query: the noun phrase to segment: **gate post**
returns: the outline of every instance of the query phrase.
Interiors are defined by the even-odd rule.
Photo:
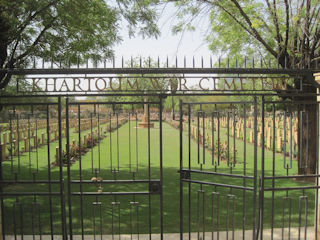
[[[320,206],[319,202],[320,196],[320,191],[318,191],[318,202],[315,204],[319,205],[317,207],[316,205],[315,212],[318,211],[318,214],[314,214],[316,215],[318,219],[315,219],[315,225],[317,225],[317,233],[315,233],[315,239],[320,238],[320,224],[319,226],[320,220]],[[314,74],[315,81],[319,84],[320,84],[320,73],[315,73],[317,74]],[[317,132],[318,136],[318,152],[319,152],[320,146],[319,132],[318,134]],[[318,173],[319,175],[319,170],[320,162],[319,153],[318,154]],[[320,95],[317,96],[317,101],[320,102]],[[320,94],[320,88],[318,88],[317,93],[318,94]],[[320,179],[318,177],[318,184]],[[318,107],[318,113],[319,111],[319,104]],[[319,124],[318,126],[320,125],[320,121],[318,124]]]

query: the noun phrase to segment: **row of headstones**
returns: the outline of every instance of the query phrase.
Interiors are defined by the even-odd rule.
[[[105,137],[103,133],[107,133],[111,131],[111,132],[119,128],[129,120],[126,118],[119,118],[118,121],[118,125],[116,120],[112,120],[111,125],[111,127],[109,122],[105,127],[106,128],[100,127],[100,133],[96,127],[93,132],[89,132],[88,134],[84,134],[82,139],[84,140],[80,139],[80,144],[83,149],[90,148],[94,146],[93,141],[99,141],[103,138]],[[73,139],[71,144],[70,145],[69,152],[70,156],[72,156],[79,153],[79,144],[75,141],[77,140]],[[59,165],[59,147],[56,147],[55,163]],[[66,151],[67,147],[67,144],[65,144],[65,148],[62,151],[62,155],[64,155]]]
[[[47,120],[45,119],[19,119],[19,123],[18,122],[17,120],[11,120],[11,124],[9,123],[4,124],[0,125],[0,132],[7,131],[11,130],[10,129],[10,125],[13,129],[13,127],[18,125],[19,124],[19,129],[26,130],[30,128],[35,128],[37,127],[39,129],[46,128],[47,126]],[[50,120],[50,123],[56,123],[56,121],[52,120]]]
[[[108,122],[108,119],[106,118],[102,118],[98,120],[97,118],[92,118],[94,119],[88,118],[84,119],[81,119],[80,126],[80,131],[82,131],[97,127],[100,124],[104,124]],[[75,126],[75,132],[79,132],[79,125],[78,121],[76,121]]]
[[[283,128],[276,128],[275,133],[275,145],[276,151],[280,152],[284,152],[284,143],[288,143],[292,142],[293,151],[297,151],[298,143],[298,135],[297,124],[292,126],[292,133],[290,128],[286,128],[286,137]],[[244,140],[244,129],[243,122],[240,121],[235,124],[237,129],[234,129],[233,121],[229,126],[230,127],[229,136],[233,136],[235,132],[235,137],[239,139]],[[272,125],[266,123],[265,128],[265,147],[271,150],[273,146],[273,130]],[[197,126],[198,125],[194,125],[194,120],[191,126],[191,136],[198,140],[198,136],[201,144],[203,140],[203,125],[200,125],[199,121],[199,130]],[[206,143],[212,148],[211,131],[212,131],[211,126],[211,121],[207,121],[205,128],[207,130],[205,138]],[[251,128],[246,129],[248,138],[245,140],[250,143],[254,143],[254,130]],[[257,142],[258,146],[262,146],[262,129],[259,125],[257,132]],[[173,120],[171,124],[175,127],[179,127],[179,122]],[[216,120],[214,129],[216,132],[218,128],[218,124]],[[188,129],[187,123],[184,122],[183,129]],[[227,125],[222,123],[220,127],[227,126]]]
[[[244,125],[244,121],[246,121],[246,128],[254,128],[254,117],[247,117],[246,119],[242,118],[237,118],[236,121],[236,125],[242,127],[243,129]],[[228,119],[228,117],[221,117],[219,118],[220,126],[221,126],[225,128],[228,127],[228,122],[229,120],[229,127],[233,128],[234,123],[234,119],[231,117]],[[284,129],[284,124],[283,119],[277,118],[275,120],[275,128],[278,129]],[[272,127],[273,125],[273,119],[270,117],[265,117],[264,120],[265,124],[265,128]],[[210,118],[205,118],[204,120],[204,124],[206,128],[210,129],[212,126],[212,119]],[[298,125],[298,121],[297,117],[292,117],[292,125],[293,129],[297,129]],[[261,125],[262,121],[262,117],[257,117],[257,126],[259,131],[261,131],[262,126]],[[287,117],[286,122],[286,129],[290,131],[291,122],[290,118]],[[199,117],[199,126],[203,128],[203,119]],[[192,120],[191,120],[193,124],[197,124],[198,119],[196,118],[192,118]],[[214,123],[216,127],[218,123],[218,122],[217,118],[214,118]],[[189,121],[186,118],[185,121]]]
[[[47,133],[42,131],[38,134],[38,128],[36,129],[32,128],[28,129],[21,129],[19,124],[19,130],[14,130],[11,132],[5,132],[0,135],[1,159],[4,160],[8,157],[8,151],[10,155],[17,155],[18,153],[22,153],[31,151],[36,148],[47,144],[47,139],[46,137]],[[53,142],[59,139],[59,127],[57,123],[51,123],[49,126],[49,142]],[[66,136],[67,133],[66,122],[61,123],[62,131],[62,137]],[[76,120],[73,119],[69,121],[69,129],[74,128],[76,124]],[[43,125],[46,127],[48,125]]]

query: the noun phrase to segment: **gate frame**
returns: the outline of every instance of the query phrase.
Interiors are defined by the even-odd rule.
[[[33,75],[52,75],[87,74],[171,74],[245,74],[249,75],[256,74],[285,74],[291,76],[303,76],[307,83],[313,84],[315,82],[310,80],[312,76],[313,79],[313,74],[319,71],[315,69],[282,69],[278,68],[274,69],[262,68],[209,68],[178,68],[177,66],[172,68],[114,68],[68,68],[52,69],[44,68],[40,69],[35,67],[30,69],[1,69],[0,73],[8,73],[14,76]],[[154,93],[142,92],[133,94],[123,93],[106,93],[90,94],[86,96],[157,96],[160,98],[161,106],[160,116],[162,116],[162,99],[168,96],[185,96],[185,93]],[[62,229],[64,239],[68,238],[66,219],[66,210],[64,198],[65,197],[64,188],[62,167],[60,166],[60,192],[62,215]],[[202,93],[196,92],[198,93],[187,93],[187,95],[201,96],[218,95],[235,96],[233,95],[262,96],[262,105],[264,100],[263,96],[277,96],[277,93],[267,93],[269,94],[253,93]],[[19,97],[30,97],[34,98],[43,97],[48,97],[48,94],[38,94],[36,95],[16,95],[18,96],[4,95],[0,96],[0,105],[7,105],[7,103],[1,103],[3,98],[6,100]],[[67,94],[51,94],[49,97],[58,98],[58,108],[61,110],[61,98],[67,96],[83,96],[83,94],[76,94],[69,95]],[[59,158],[61,160],[62,156],[61,137],[62,136],[61,121],[59,121]],[[7,194],[2,192],[2,187],[0,188],[2,208],[3,211],[3,199]],[[5,182],[2,178],[2,164],[0,164],[0,182]],[[182,111],[180,107],[180,127],[182,130]],[[160,140],[161,144],[160,145],[161,150],[160,157],[162,162],[162,134]],[[161,215],[162,222],[161,223],[161,238],[163,233],[163,216]],[[183,240],[183,229],[180,225],[180,236]],[[255,140],[255,160],[257,157],[256,147],[257,143]],[[180,162],[182,158],[182,147],[180,147]],[[182,198],[180,198],[180,212],[181,214],[182,202]],[[284,92],[283,96],[294,96],[285,92]],[[254,138],[257,139],[257,132],[255,128]],[[314,96],[315,94],[311,94],[305,93],[305,96]],[[58,118],[61,119],[61,111],[59,111]],[[161,213],[163,212],[163,204],[161,204]],[[257,189],[257,183],[255,180],[255,189]],[[320,184],[317,182],[317,192]],[[182,140],[182,133],[180,133],[180,140]],[[68,162],[69,169],[70,171],[70,162]],[[255,113],[257,107],[255,103]],[[318,217],[318,212],[316,209],[316,214]],[[4,223],[4,219],[2,217],[2,223]],[[252,220],[256,223],[256,218]],[[3,230],[2,232],[3,236],[5,234]],[[255,126],[257,123],[255,118],[255,120]],[[161,124],[161,132],[162,130],[162,122]],[[263,197],[262,199],[262,207],[263,205]],[[264,120],[263,122],[263,129],[264,127]],[[257,172],[255,168],[255,175]],[[263,216],[263,209],[262,211],[262,218]],[[261,233],[261,239],[263,237]],[[60,160],[60,165],[62,164]]]

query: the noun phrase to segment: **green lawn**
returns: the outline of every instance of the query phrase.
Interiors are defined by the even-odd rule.
[[[109,235],[112,231],[112,221],[114,226],[114,233],[118,233],[118,205],[112,205],[112,202],[120,202],[120,228],[122,233],[136,232],[139,226],[139,233],[147,233],[149,225],[149,196],[120,196],[116,198],[112,196],[82,196],[82,210],[80,208],[80,196],[72,196],[73,233],[81,233],[81,211],[83,216],[84,231],[89,234],[93,232],[93,225],[96,224],[95,232],[100,233],[99,225],[100,221],[99,215],[100,205],[94,205],[93,202],[101,202],[102,224],[103,233]],[[177,171],[179,167],[179,131],[168,124],[163,122],[163,166],[164,226],[164,232],[179,232],[179,175]],[[202,188],[205,192],[205,208],[207,231],[210,231],[211,215],[212,210],[211,197],[213,191],[220,193],[220,230],[226,229],[227,209],[229,209],[229,218],[231,227],[232,199],[229,199],[229,207],[227,207],[227,194],[235,194],[235,228],[242,228],[243,211],[245,215],[245,228],[250,229],[252,225],[253,203],[253,191],[231,190],[229,188],[208,186],[203,186]],[[101,171],[96,175],[104,179],[132,179],[133,174],[129,172],[129,122],[119,128],[119,150],[120,172],[115,175],[111,171],[110,162],[110,135],[106,133],[107,137],[100,142],[100,161]],[[22,205],[24,223],[23,229],[25,233],[32,233],[33,228],[36,233],[38,230],[37,215],[37,208],[33,206],[34,196],[20,197],[19,201]],[[139,129],[138,141],[139,151],[139,168],[134,179],[148,179],[148,129]],[[150,130],[151,179],[159,179],[160,173],[159,124],[155,122],[155,128]],[[32,152],[31,171],[29,167],[29,154],[24,154],[20,160],[21,164],[20,173],[17,172],[17,158],[14,159],[14,170],[17,174],[18,179],[31,179],[36,171],[36,152]],[[82,180],[90,180],[95,174],[94,169],[98,167],[98,146],[93,149],[94,166],[92,170],[91,150],[82,157]],[[50,205],[48,197],[37,197],[35,201],[39,203],[41,215],[41,227],[43,233],[50,233]],[[152,195],[151,200],[151,220],[152,232],[159,232],[160,226],[160,203],[158,195]],[[242,186],[244,180],[237,178],[192,174],[192,179],[214,182],[225,183]],[[5,198],[5,224],[6,232],[14,232],[14,214],[13,214],[15,198]],[[275,227],[282,227],[282,214],[283,204],[287,207],[289,203],[282,200],[286,195],[285,191],[275,192]],[[42,146],[39,150],[39,171],[34,175],[37,180],[48,178],[48,165],[47,148]],[[108,185],[104,184],[102,188],[104,192],[117,191],[148,191],[148,184]],[[302,194],[302,190],[288,192],[291,199],[291,226],[298,225],[299,198]],[[197,231],[197,196],[200,186],[196,184],[191,184],[191,207],[192,231]],[[60,199],[56,196],[52,201],[52,221],[55,233],[59,233],[61,224],[60,209]],[[36,186],[26,185],[10,185],[5,187],[3,191],[48,191],[48,185],[40,184]],[[243,154],[243,142],[237,139],[237,163],[232,172],[238,174],[243,174],[244,165]],[[271,192],[265,192],[265,228],[270,227],[272,197]],[[307,190],[303,193],[308,197],[308,225],[313,225],[314,195],[314,190]],[[246,154],[246,163],[247,175],[253,175],[253,145],[247,143]],[[188,184],[184,183],[184,208],[185,230],[187,230],[188,222]],[[272,175],[272,151],[265,151],[265,175]],[[289,180],[276,180],[276,187],[311,185],[306,183]],[[287,171],[283,170],[283,158],[282,154],[276,154],[276,175],[285,175]],[[197,147],[196,142],[191,142],[192,169],[201,169],[197,163]],[[14,175],[11,171],[11,162],[6,160],[3,164],[3,171],[4,179],[14,179]],[[136,163],[135,154],[135,124],[131,121],[132,153],[132,164]],[[80,179],[79,160],[71,166],[72,180]],[[113,145],[113,167],[117,166],[116,130],[112,133]],[[184,164],[187,168],[188,157],[188,145],[186,132],[184,133]],[[207,161],[202,169],[213,170],[210,152],[206,150]],[[97,192],[98,188],[92,184],[83,184],[83,191]],[[231,172],[225,162],[221,162],[217,172]],[[51,170],[52,179],[59,179],[59,168],[54,166]],[[50,143],[51,161],[54,162],[55,148],[58,143]],[[130,205],[130,202],[139,202],[139,225],[136,221],[136,205]],[[20,232],[20,215],[16,206],[16,214],[17,232]],[[258,175],[261,175],[261,148],[258,152]],[[289,174],[296,174],[297,168],[295,160]],[[73,183],[72,192],[80,191],[79,185]],[[285,226],[288,226],[288,208],[285,209]],[[52,191],[58,192],[60,187],[56,184],[52,184]],[[78,133],[71,133],[70,140],[77,139]],[[247,179],[246,186],[253,186],[253,180]],[[67,175],[66,168],[64,168],[65,183],[67,183]],[[271,187],[271,180],[265,182],[266,187]],[[131,226],[130,215],[130,210],[134,217]],[[213,211],[218,212],[217,203]],[[222,138],[227,138],[223,133]],[[32,219],[34,223],[32,228]]]

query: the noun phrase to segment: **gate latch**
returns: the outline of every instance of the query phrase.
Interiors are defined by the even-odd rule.
[[[149,184],[149,192],[152,194],[160,194],[161,192],[161,186],[160,181],[150,181]]]
[[[191,179],[190,171],[186,170],[182,170],[178,171],[180,174],[180,178],[183,179]]]

